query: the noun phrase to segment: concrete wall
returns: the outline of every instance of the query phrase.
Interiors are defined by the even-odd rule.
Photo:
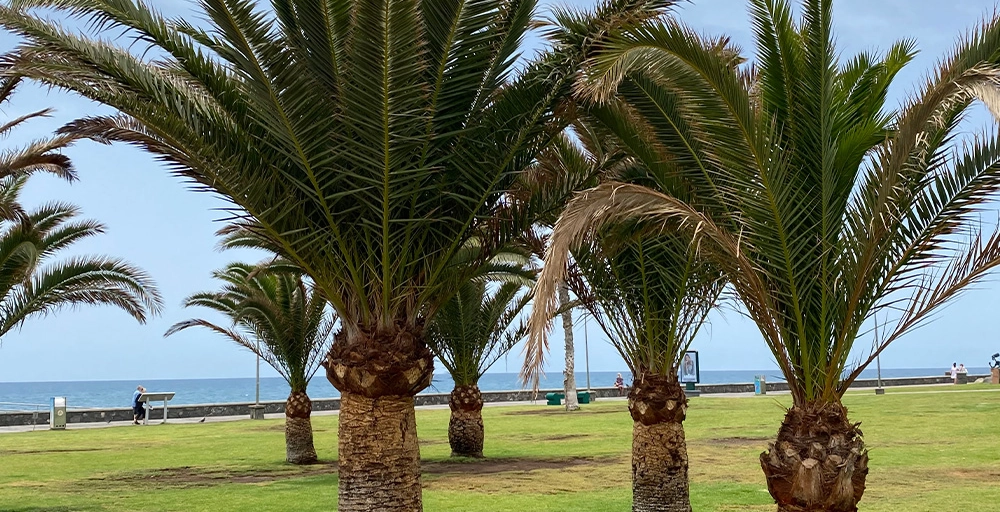
[[[239,403],[169,406],[168,418],[201,418],[209,416],[249,416],[252,402]],[[67,423],[71,425],[77,423],[93,423],[132,420],[132,410],[128,408],[106,409],[72,409],[67,412]],[[545,400],[545,394],[551,392],[562,392],[562,389],[539,390],[537,395],[529,390],[503,391],[488,391],[482,393],[484,402],[503,402]],[[34,412],[0,412],[0,426],[37,425],[48,425],[49,411]],[[883,387],[952,383],[950,377],[913,377],[905,378],[882,379]],[[724,393],[751,393],[755,390],[752,383],[739,384],[705,384],[696,386],[703,394]],[[449,393],[416,395],[415,402],[417,406],[444,405],[448,403]],[[313,411],[326,411],[339,410],[340,399],[313,399]],[[593,398],[604,398],[621,396],[616,388],[592,388]],[[284,401],[262,402],[266,413],[284,413]],[[767,382],[767,391],[787,391],[789,386],[784,382]],[[860,388],[877,386],[875,379],[856,380],[852,387]],[[162,420],[162,408],[151,410],[150,420]],[[989,376],[968,375],[969,382],[981,377],[989,381]]]

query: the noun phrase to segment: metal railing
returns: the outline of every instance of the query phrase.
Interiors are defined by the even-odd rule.
[[[7,402],[0,402],[0,412],[32,413],[32,431],[37,426],[40,412],[47,411],[51,408],[51,404],[37,404],[29,403]]]

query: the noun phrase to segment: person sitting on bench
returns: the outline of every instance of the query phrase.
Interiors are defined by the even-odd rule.
[[[140,418],[144,418],[145,414],[144,405],[139,399],[141,395],[145,392],[145,388],[143,386],[139,385],[133,395],[132,406],[134,417],[134,425],[140,425]]]

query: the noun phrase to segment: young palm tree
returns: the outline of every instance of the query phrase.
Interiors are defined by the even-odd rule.
[[[494,284],[484,279],[475,279],[461,285],[455,295],[443,305],[429,325],[427,331],[428,344],[452,377],[455,386],[449,398],[450,416],[448,435],[453,457],[483,457],[484,427],[481,411],[484,403],[477,382],[491,366],[513,348],[526,335],[526,326],[518,325],[518,319],[530,296],[522,292],[525,283],[515,280]]]
[[[846,389],[879,353],[1000,264],[1000,236],[993,225],[983,229],[979,215],[985,203],[1000,197],[1000,137],[988,133],[955,151],[959,123],[977,98],[999,113],[995,85],[1000,73],[1000,19],[994,16],[962,40],[917,93],[896,112],[885,105],[886,93],[897,72],[912,59],[913,42],[897,43],[882,57],[865,52],[841,63],[833,43],[831,0],[803,1],[801,22],[795,21],[787,1],[752,0],[750,10],[757,41],[757,63],[740,69],[732,51],[725,51],[674,21],[651,24],[623,35],[591,61],[579,92],[592,100],[591,110],[634,156],[656,172],[672,173],[687,197],[630,184],[606,183],[579,196],[567,207],[552,236],[556,245],[626,218],[657,222],[664,230],[683,235],[723,271],[760,331],[790,386],[793,400],[775,441],[760,459],[770,491],[781,511],[856,511],[865,488],[869,457],[858,424],[850,422],[841,400]],[[856,347],[856,340],[868,337],[869,325],[875,328],[871,348]]]
[[[697,259],[696,249],[679,237],[658,235],[653,227],[634,222],[625,222],[587,233],[569,246],[559,245],[555,238],[546,256],[545,267],[536,288],[539,300],[533,312],[533,334],[526,351],[526,378],[535,377],[542,365],[545,343],[544,328],[557,303],[551,299],[553,291],[563,286],[559,281],[568,282],[586,310],[593,316],[635,375],[634,385],[629,397],[629,409],[634,421],[632,452],[633,502],[634,511],[690,511],[687,453],[683,427],[688,402],[678,379],[678,368],[684,354],[719,297],[724,283],[718,272]],[[660,188],[666,185],[630,159],[622,158],[617,148],[583,122],[575,123],[579,144],[555,144],[540,161],[543,175],[569,177],[613,179],[644,183]]]
[[[142,323],[162,308],[162,300],[151,278],[143,271],[119,259],[101,256],[79,256],[61,261],[49,262],[58,252],[80,241],[103,233],[106,228],[97,222],[75,220],[79,213],[77,207],[60,203],[51,203],[26,213],[16,199],[28,178],[21,176],[0,179],[0,197],[6,205],[13,205],[8,211],[20,212],[15,219],[0,220],[0,338],[32,316],[45,316],[65,307],[93,304],[117,306]]]
[[[234,213],[310,276],[340,317],[341,326],[325,364],[328,378],[342,393],[339,435],[339,510],[421,510],[419,459],[412,397],[430,384],[433,360],[424,335],[425,324],[452,295],[463,271],[472,274],[519,230],[490,235],[480,255],[464,269],[451,263],[476,232],[517,176],[558,131],[557,111],[583,59],[602,41],[622,27],[660,15],[674,0],[606,0],[586,22],[586,37],[569,39],[554,30],[552,48],[516,70],[521,43],[534,18],[535,0],[272,0],[270,10],[253,0],[201,0],[204,28],[163,18],[146,3],[133,0],[15,0],[0,8],[0,24],[26,39],[4,62],[8,72],[76,92],[121,111],[120,115],[79,120],[65,130],[103,141],[125,141],[155,153],[176,173],[235,203]],[[130,31],[153,50],[140,52],[67,32],[27,11],[38,6],[83,18],[104,35]]]
[[[286,461],[296,464],[310,464],[317,461],[310,418],[312,409],[306,386],[319,367],[323,356],[329,349],[336,318],[328,312],[328,303],[319,291],[304,281],[301,270],[280,265],[262,266],[234,263],[212,275],[223,283],[221,291],[197,293],[184,300],[184,307],[203,307],[224,314],[233,324],[227,328],[203,319],[192,319],[177,323],[166,332],[165,336],[193,327],[205,327],[252,351],[275,369],[289,384],[290,390],[285,409]]]

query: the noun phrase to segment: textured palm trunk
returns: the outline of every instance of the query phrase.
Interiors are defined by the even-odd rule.
[[[868,466],[868,456],[860,429],[848,420],[846,407],[839,403],[812,402],[803,406],[795,405],[787,412],[775,441],[759,458],[767,480],[768,490],[777,503],[778,512],[856,512],[865,489]]]
[[[339,512],[413,512],[422,510],[420,464],[414,409],[414,395],[431,384],[434,359],[422,339],[422,326],[400,329],[395,332],[363,332],[350,339],[340,332],[324,364],[329,381],[342,392],[339,419]]]
[[[285,409],[286,421],[285,429],[286,449],[286,461],[295,464],[311,464],[317,462],[317,455],[315,450],[311,422],[311,401],[305,391],[292,391],[287,400]]]
[[[482,416],[483,402],[481,392],[477,385],[468,385],[464,386],[456,386],[449,396],[449,406],[451,411],[448,434],[453,457],[483,457],[484,437],[484,428]]]
[[[640,372],[629,395],[629,410],[634,421],[633,432],[632,459],[633,512],[691,512],[688,482],[688,459],[683,424],[686,414],[687,402],[684,392],[675,376],[667,377]]]
[[[565,406],[567,411],[574,411],[579,409],[575,379],[575,353],[573,331],[572,311],[568,309],[561,314],[564,331],[565,349],[565,360],[564,383]],[[560,304],[564,305],[570,302],[568,287],[565,282],[559,285],[558,291]]]

